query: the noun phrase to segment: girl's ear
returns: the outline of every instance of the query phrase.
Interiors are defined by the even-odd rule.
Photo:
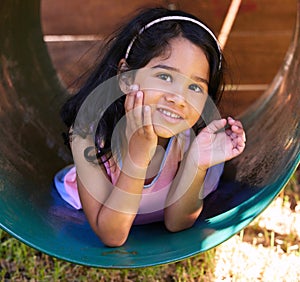
[[[125,59],[123,59],[125,58],[121,59],[118,65],[118,78],[119,86],[121,90],[124,94],[128,94],[130,91],[130,87],[132,83],[132,79],[130,71],[129,70],[128,72],[129,68]]]
[[[125,59],[126,58],[122,58],[119,63],[118,66],[118,74],[119,74],[128,70],[129,68],[127,63]]]

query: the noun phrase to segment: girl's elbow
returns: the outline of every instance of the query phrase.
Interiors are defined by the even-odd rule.
[[[100,237],[101,240],[103,244],[107,246],[108,247],[120,247],[124,245],[127,239],[127,237],[125,238],[116,238],[113,236],[109,237],[111,238],[102,238]]]
[[[123,228],[119,226],[113,226],[98,225],[98,229],[97,226],[94,231],[97,235],[103,244],[109,247],[120,247],[124,245],[127,240],[129,233],[129,232],[128,228]],[[99,226],[103,227],[99,229]]]
[[[181,222],[179,222],[171,220],[165,220],[165,226],[168,231],[173,233],[185,230],[191,228],[194,224],[195,220],[188,220]]]
[[[179,216],[178,213],[176,217],[173,213],[166,212],[168,213],[165,213],[165,221],[164,219],[166,229],[171,232],[177,232],[182,231],[189,228],[193,227],[193,226],[197,219],[201,211],[201,209],[197,210],[199,211],[189,214]]]

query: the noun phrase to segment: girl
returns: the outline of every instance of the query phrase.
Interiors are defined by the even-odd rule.
[[[224,61],[220,46],[211,30],[194,16],[181,11],[173,11],[161,8],[156,8],[143,11],[115,34],[105,47],[106,51],[99,65],[80,90],[66,102],[62,109],[62,117],[69,130],[70,143],[75,165],[67,168],[58,173],[55,179],[56,187],[63,198],[78,209],[82,207],[92,228],[105,245],[112,246],[120,246],[125,243],[132,225],[157,221],[164,221],[166,227],[171,233],[192,227],[202,210],[203,198],[216,189],[221,175],[224,162],[238,156],[245,148],[245,135],[241,122],[229,117],[226,119],[216,118],[214,105],[219,103],[224,86],[223,79]]]

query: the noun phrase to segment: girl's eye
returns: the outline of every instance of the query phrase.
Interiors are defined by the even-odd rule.
[[[168,82],[172,82],[172,78],[171,75],[163,73],[162,74],[158,74],[157,77],[163,80]]]
[[[198,93],[203,93],[203,90],[199,85],[195,84],[191,84],[190,86],[189,84],[189,89]]]

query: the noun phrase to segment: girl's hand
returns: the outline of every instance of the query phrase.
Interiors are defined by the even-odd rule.
[[[132,85],[132,91],[126,97],[125,101],[126,123],[126,135],[128,143],[128,155],[130,159],[134,166],[141,168],[147,167],[152,158],[156,148],[158,140],[158,138],[154,131],[152,123],[151,108],[149,105],[143,105],[144,93],[138,89],[138,85]]]
[[[226,119],[216,120],[212,122],[200,132],[193,142],[190,151],[190,155],[193,159],[199,168],[205,170],[210,167],[217,164],[227,161],[237,156],[242,153],[245,147],[246,138],[244,130],[241,122],[230,117]],[[226,125],[227,129],[223,129]]]

